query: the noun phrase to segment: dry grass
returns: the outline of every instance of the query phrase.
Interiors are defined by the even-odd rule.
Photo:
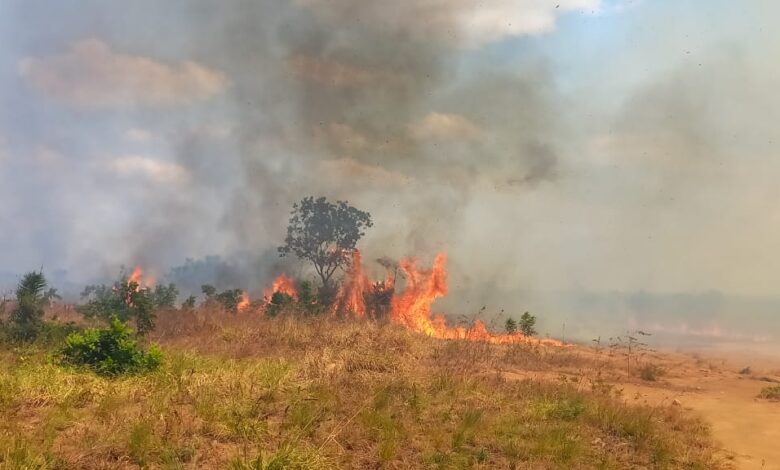
[[[774,401],[780,401],[780,386],[767,386],[762,389],[758,396],[760,398],[769,400]]]
[[[592,360],[571,350],[431,340],[389,325],[310,319],[231,317],[205,311],[192,314],[173,313],[161,319],[153,340],[161,344],[167,356],[163,368],[146,376],[107,379],[56,365],[46,350],[5,350],[0,353],[0,468],[233,468],[238,469],[325,468],[719,468],[705,426],[678,409],[629,406],[582,378],[556,381],[509,380],[503,372],[515,370],[574,371],[592,367]]]

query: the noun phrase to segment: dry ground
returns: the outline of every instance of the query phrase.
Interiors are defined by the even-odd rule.
[[[699,365],[689,356],[667,355],[641,358],[668,371],[653,382],[625,376],[622,356],[585,347],[553,348],[523,345],[503,346],[428,339],[389,325],[309,319],[234,317],[199,312],[164,316],[151,340],[161,344],[167,356],[162,370],[142,376],[105,380],[86,371],[60,367],[50,348],[0,346],[0,468],[474,468],[729,468],[743,463],[742,453],[758,458],[757,450],[713,442],[708,425],[699,418],[721,375],[739,383],[760,385],[759,381],[713,366]],[[692,385],[689,372],[705,369],[712,385]],[[715,422],[716,440],[726,441],[729,432]],[[775,404],[757,403],[768,410]]]

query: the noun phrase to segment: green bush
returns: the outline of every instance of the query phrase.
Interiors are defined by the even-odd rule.
[[[72,333],[66,338],[64,347],[62,351],[63,362],[70,365],[86,366],[101,375],[112,376],[150,371],[159,367],[162,360],[162,353],[156,346],[152,345],[146,353],[142,350],[135,339],[133,330],[127,325],[114,317],[108,328],[92,328],[79,333]]]
[[[42,272],[28,272],[21,280],[16,290],[16,307],[11,311],[6,333],[12,339],[19,341],[34,341],[44,328],[44,310],[50,303],[53,298],[59,298],[55,289],[47,289],[47,282]]]

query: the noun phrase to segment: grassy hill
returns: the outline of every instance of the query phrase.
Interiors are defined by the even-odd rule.
[[[232,468],[237,469],[400,468],[721,468],[706,425],[677,407],[647,407],[626,404],[602,378],[602,371],[579,349],[434,340],[388,325],[315,319],[232,316],[201,311],[165,315],[150,339],[160,345],[165,355],[162,369],[144,375],[105,379],[88,371],[59,366],[54,348],[41,344],[20,348],[8,344],[0,346],[0,468]],[[522,379],[522,371],[575,372],[550,380]]]

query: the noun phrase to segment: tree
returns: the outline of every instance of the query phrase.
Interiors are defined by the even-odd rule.
[[[44,309],[56,294],[56,290],[51,289],[46,292],[47,282],[42,272],[28,272],[22,279],[16,288],[16,305],[11,313],[10,318],[13,336],[21,340],[32,340],[38,335],[43,324]]]
[[[317,313],[319,306],[317,296],[311,281],[305,280],[300,283],[298,293],[297,304],[304,313],[309,314],[313,314]],[[271,307],[271,313],[273,317],[275,307]],[[274,299],[272,295],[271,301],[272,305]],[[278,296],[276,300],[279,300]]]
[[[517,332],[518,327],[517,323],[512,317],[506,319],[505,325],[505,329],[506,333],[511,334],[513,334]]]
[[[152,298],[155,308],[160,309],[175,309],[175,303],[179,293],[178,289],[174,283],[170,283],[166,285],[162,284],[156,284],[152,293]]]
[[[535,325],[537,320],[535,316],[530,314],[529,312],[525,312],[521,317],[518,323],[519,328],[523,335],[530,336],[534,336],[538,333],[535,329]]]
[[[81,295],[82,299],[87,299],[86,303],[78,306],[77,310],[87,319],[97,318],[109,323],[113,317],[117,317],[121,322],[135,321],[136,329],[139,335],[143,335],[154,328],[155,315],[154,311],[156,306],[153,289],[146,287],[142,287],[135,281],[130,281],[126,273],[122,273],[119,280],[112,285],[91,285],[86,287]],[[175,291],[175,286],[171,285]]]
[[[284,246],[279,247],[279,254],[283,257],[291,253],[302,259],[310,261],[321,279],[323,287],[327,292],[332,276],[339,268],[343,268],[349,264],[357,243],[365,233],[365,229],[373,225],[370,214],[350,206],[347,201],[330,202],[324,197],[317,198],[307,197],[293,205]]]
[[[196,297],[193,295],[191,295],[182,302],[180,310],[185,311],[191,312],[195,309],[196,301]]]
[[[206,284],[201,286],[201,290],[204,295],[205,295],[207,299],[211,299],[216,293],[216,289],[214,286]]]
[[[242,289],[233,289],[221,292],[215,295],[214,298],[226,311],[233,313],[238,313],[238,306],[241,300],[243,293]]]

